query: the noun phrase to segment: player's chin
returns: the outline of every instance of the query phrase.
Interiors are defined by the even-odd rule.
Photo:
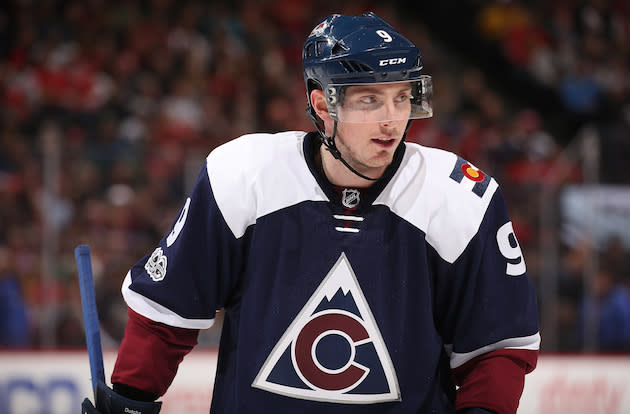
[[[366,164],[371,168],[377,169],[387,167],[392,162],[393,158],[393,151],[387,151],[383,150],[385,151],[380,151],[375,154]]]

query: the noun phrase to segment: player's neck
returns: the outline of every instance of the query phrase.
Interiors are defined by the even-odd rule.
[[[337,186],[349,188],[366,188],[372,185],[374,181],[367,180],[360,177],[351,171],[340,161],[334,158],[332,154],[322,145],[316,157],[316,163],[320,166],[321,170],[330,183]],[[384,170],[377,173],[374,177],[377,178],[383,174]]]

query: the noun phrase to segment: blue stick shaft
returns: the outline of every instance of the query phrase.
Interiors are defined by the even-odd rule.
[[[96,303],[95,299],[93,277],[90,254],[90,249],[88,245],[79,245],[75,250],[75,258],[77,263],[85,331],[90,366],[92,385],[96,396],[97,384],[99,380],[105,382],[103,360],[98,316]]]

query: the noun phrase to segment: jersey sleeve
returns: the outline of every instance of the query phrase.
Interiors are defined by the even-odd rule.
[[[437,326],[442,335],[456,381],[464,381],[467,377],[475,380],[464,390],[460,389],[461,398],[468,398],[470,394],[485,395],[483,389],[498,384],[512,382],[516,388],[497,397],[511,399],[504,404],[494,403],[484,405],[492,409],[503,406],[498,412],[511,412],[516,410],[523,386],[523,381],[511,381],[515,375],[523,379],[524,375],[535,367],[540,342],[536,293],[528,276],[524,258],[511,224],[502,193],[498,187],[494,193],[477,231],[459,257],[451,263],[442,262],[435,281]],[[469,393],[466,397],[462,391]]]
[[[164,394],[174,379],[179,365],[183,359],[193,348],[197,343],[198,330],[178,328],[161,324],[150,320],[128,309],[129,318],[125,330],[125,334],[119,349],[111,378],[114,390],[131,399],[146,401],[152,401]]]
[[[216,202],[206,166],[201,170],[195,185],[168,234],[162,239],[154,250],[139,261],[130,269],[124,281],[122,291],[127,305],[135,312],[153,321],[180,328],[197,329],[209,328],[213,323],[216,310],[226,307],[238,282],[237,277],[241,254],[240,243],[226,223],[223,215]]]

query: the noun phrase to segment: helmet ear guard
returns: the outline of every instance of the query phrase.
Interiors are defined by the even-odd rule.
[[[329,85],[324,92],[326,97],[326,101],[329,113],[334,119],[338,119],[338,115],[337,108],[343,106],[344,101],[345,89],[345,85]]]

